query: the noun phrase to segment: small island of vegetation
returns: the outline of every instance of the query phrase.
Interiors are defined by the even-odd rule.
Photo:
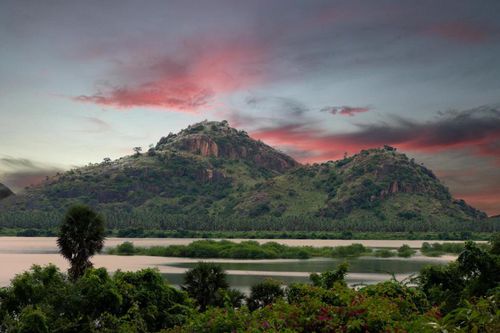
[[[114,255],[141,255],[166,257],[209,258],[242,259],[308,259],[313,257],[336,258],[342,258],[366,256],[372,256],[385,258],[396,257],[408,258],[416,254],[416,250],[405,244],[394,250],[385,248],[374,250],[361,244],[353,244],[345,246],[327,247],[297,246],[290,246],[274,242],[260,243],[256,241],[250,241],[234,242],[226,240],[199,240],[186,245],[155,246],[149,247],[137,247],[129,240],[110,249],[106,253]],[[430,243],[424,242],[419,252],[425,256],[436,257],[447,254],[457,255],[465,249],[465,243]],[[486,248],[485,244],[476,244],[481,248]]]

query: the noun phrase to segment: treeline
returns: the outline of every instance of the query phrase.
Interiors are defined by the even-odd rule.
[[[133,228],[137,229],[169,231],[176,230],[186,230],[211,232],[216,231],[244,231],[323,232],[388,232],[392,233],[409,232],[445,232],[449,233],[464,232],[495,232],[500,231],[500,220],[486,219],[474,221],[437,221],[405,220],[386,220],[336,219],[306,215],[287,217],[275,217],[271,216],[263,217],[214,218],[207,216],[172,214],[167,215],[161,212],[142,210],[104,210],[100,213],[105,217],[108,229],[122,229]],[[50,229],[58,226],[64,214],[56,212],[28,211],[21,211],[17,212],[0,212],[0,227],[7,228],[40,229]]]
[[[189,230],[182,229],[176,230],[162,230],[130,227],[128,228],[107,230],[107,237],[132,238],[208,238],[231,239],[235,238],[254,239],[341,239],[372,240],[376,239],[393,240],[489,240],[492,234],[488,232],[471,232],[467,231],[455,232],[357,232],[346,231],[340,232],[316,231],[211,231]],[[0,227],[0,236],[37,237],[52,237],[57,235],[57,228],[42,229],[28,228],[4,228]]]
[[[296,283],[286,286],[276,280],[266,280],[253,286],[248,296],[230,288],[224,271],[217,264],[201,263],[186,273],[180,291],[167,283],[158,271],[148,269],[135,272],[117,272],[111,275],[104,269],[87,269],[84,274],[75,280],[62,273],[54,266],[34,267],[29,271],[16,276],[8,287],[0,288],[0,331],[27,333],[70,332],[184,332],[188,333],[219,332],[458,332],[476,332],[495,333],[500,331],[499,289],[500,285],[500,240],[498,236],[485,251],[470,242],[466,244],[457,261],[444,266],[430,266],[423,269],[418,277],[405,281],[392,280],[354,289],[347,286],[345,279],[348,269],[347,264],[341,264],[335,270],[310,275],[310,283]]]

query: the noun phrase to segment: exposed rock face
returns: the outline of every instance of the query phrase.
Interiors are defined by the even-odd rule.
[[[224,174],[216,170],[212,169],[201,169],[198,174],[197,179],[202,182],[222,182],[226,180],[226,178]]]
[[[179,140],[178,144],[178,148],[182,150],[188,151],[192,153],[197,154],[204,156],[210,156],[219,157],[219,148],[216,142],[207,135],[201,135],[195,134],[183,139]]]
[[[1,200],[14,194],[11,190],[4,185],[0,183],[0,200]]]
[[[390,195],[400,193],[426,193],[427,189],[426,184],[420,183],[413,183],[415,184],[402,183],[396,179],[395,181],[391,182],[388,188],[381,191],[379,197],[373,197],[376,199],[382,199]]]
[[[281,173],[292,168],[299,166],[299,163],[292,158],[259,141],[250,138],[246,132],[237,130],[230,127],[225,121],[221,122],[211,122],[205,121],[191,126],[177,134],[172,134],[161,139],[157,144],[156,149],[174,148],[180,150],[207,157],[211,156],[221,158],[245,160],[254,163],[258,166]]]

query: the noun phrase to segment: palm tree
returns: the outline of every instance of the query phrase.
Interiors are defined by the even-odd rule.
[[[89,207],[82,205],[75,205],[68,210],[62,223],[57,241],[59,248],[59,252],[69,261],[71,266],[68,272],[69,276],[72,280],[76,280],[83,275],[86,269],[93,266],[89,259],[93,255],[100,252],[103,248],[105,237],[105,232],[104,221],[101,216],[97,214]]]
[[[190,297],[196,300],[200,308],[200,311],[205,311],[208,306],[218,306],[223,305],[223,291],[228,288],[228,284],[226,280],[226,275],[223,269],[219,265],[212,263],[199,262],[197,266],[187,272],[184,277],[184,284],[181,288],[186,291]]]

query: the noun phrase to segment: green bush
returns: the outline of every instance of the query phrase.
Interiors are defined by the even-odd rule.
[[[422,254],[427,256],[434,257],[440,256],[446,254],[457,254],[461,253],[464,249],[464,243],[435,243],[429,244],[427,241],[422,244],[421,250]]]
[[[416,253],[416,251],[412,249],[409,245],[405,244],[402,245],[402,246],[398,248],[397,253],[398,251],[397,255],[400,257],[404,257],[406,258],[410,257]]]
[[[386,249],[379,249],[374,252],[374,255],[377,257],[387,258],[396,256],[396,252]]]
[[[271,279],[267,279],[251,287],[250,295],[247,299],[247,304],[250,310],[255,310],[276,302],[279,299],[284,297],[285,293],[281,282]]]
[[[168,285],[158,271],[147,269],[136,272],[117,272],[111,277],[105,269],[88,269],[82,277],[73,283],[53,265],[44,267],[33,266],[31,270],[16,276],[12,281],[10,286],[0,289],[0,332],[90,332],[95,331],[114,332],[126,327],[132,332],[153,332],[184,323],[192,311],[191,302],[185,293]]]
[[[121,244],[116,247],[116,252],[117,254],[126,255],[131,255],[135,253],[135,248],[133,243],[128,241]]]

